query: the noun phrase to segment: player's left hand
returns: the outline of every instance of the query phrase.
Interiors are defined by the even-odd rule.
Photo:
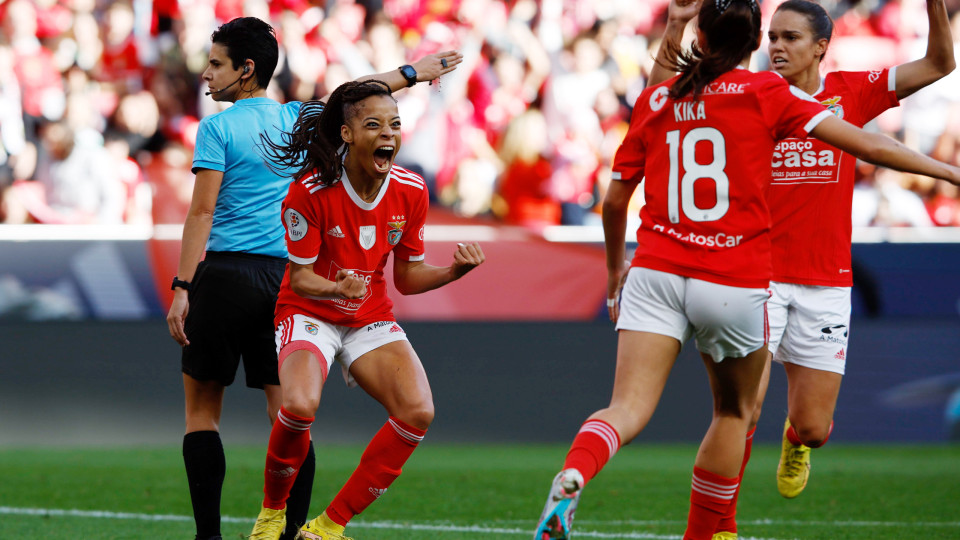
[[[485,261],[485,256],[479,244],[475,242],[470,244],[458,243],[458,248],[454,255],[454,262],[452,268],[455,274],[458,278],[462,276]]]
[[[454,70],[463,60],[463,55],[456,51],[445,51],[425,56],[410,65],[416,70],[418,82],[431,81]]]

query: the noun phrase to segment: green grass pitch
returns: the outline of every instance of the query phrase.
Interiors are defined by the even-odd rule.
[[[777,495],[774,478],[779,449],[772,445],[757,445],[743,484],[739,518],[741,539],[960,539],[960,446],[853,446],[836,444],[814,451],[812,476],[806,491],[796,500],[786,500]],[[179,447],[161,448],[92,449],[0,448],[0,540],[37,538],[189,540],[195,534]],[[489,445],[483,446],[427,445],[417,450],[393,488],[348,527],[347,534],[359,540],[444,539],[481,540],[530,538],[550,483],[566,452],[566,445],[534,446]],[[624,448],[585,490],[577,514],[574,538],[680,538],[684,529],[695,446],[635,443]],[[227,474],[222,503],[224,540],[238,540],[248,534],[260,505],[264,448],[227,446]],[[352,471],[362,448],[317,446],[317,470],[311,515],[319,513]]]

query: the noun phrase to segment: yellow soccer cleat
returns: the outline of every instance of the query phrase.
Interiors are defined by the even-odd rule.
[[[786,498],[793,498],[799,495],[804,489],[807,483],[811,466],[810,461],[810,454],[811,448],[803,444],[795,445],[790,442],[786,434],[790,426],[789,418],[785,423],[782,445],[782,451],[777,471],[777,485],[779,493]]]
[[[278,540],[283,532],[286,525],[286,509],[277,510],[263,507],[259,514],[251,534],[248,540]]]
[[[731,532],[724,531],[715,533],[712,537],[712,540],[737,540],[737,533]]]
[[[333,530],[324,523],[325,514],[310,521],[302,527],[295,538],[295,540],[354,540]]]

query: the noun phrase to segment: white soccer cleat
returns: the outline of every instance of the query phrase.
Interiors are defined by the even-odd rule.
[[[556,475],[554,479],[534,536],[534,540],[566,540],[570,538],[574,515],[584,483],[583,475],[577,469],[565,469]]]

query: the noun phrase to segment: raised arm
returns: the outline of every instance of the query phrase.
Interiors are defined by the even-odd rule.
[[[960,186],[960,169],[914,151],[894,139],[881,134],[867,132],[831,115],[817,125],[809,134],[845,151],[865,161],[901,171],[920,174],[944,180]]]
[[[665,66],[671,63],[668,58],[668,43],[672,43],[679,47],[681,43],[687,23],[694,18],[699,11],[702,0],[671,0],[668,6],[668,18],[667,23],[648,82],[649,86],[661,83],[675,76],[675,72]]]
[[[944,0],[927,0],[927,10],[929,21],[929,29],[926,54],[923,58],[900,65],[896,70],[896,94],[898,99],[902,99],[942,78],[954,70],[956,66],[953,43],[949,19]]]
[[[463,60],[462,54],[457,51],[445,51],[425,56],[410,65],[416,71],[416,82],[431,81],[454,70]],[[398,68],[387,72],[363,76],[356,79],[357,81],[378,80],[385,82],[393,92],[409,87],[408,81]],[[319,99],[325,104],[329,98],[330,93]]]

